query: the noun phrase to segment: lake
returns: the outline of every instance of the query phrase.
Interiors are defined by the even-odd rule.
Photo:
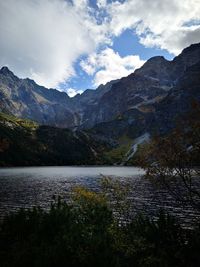
[[[26,208],[39,205],[47,209],[52,201],[52,197],[59,195],[66,200],[69,196],[70,189],[76,186],[84,186],[93,190],[99,190],[101,180],[103,176],[110,176],[114,179],[120,179],[122,183],[128,183],[131,188],[130,198],[133,200],[135,210],[145,212],[152,214],[156,213],[159,209],[164,208],[173,215],[177,216],[186,223],[190,223],[196,216],[193,210],[189,207],[184,207],[178,206],[170,196],[165,192],[158,189],[143,177],[144,172],[142,169],[133,167],[19,167],[15,168],[0,168],[0,208],[1,218],[7,213],[22,208]]]

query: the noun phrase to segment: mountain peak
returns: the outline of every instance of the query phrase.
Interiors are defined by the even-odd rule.
[[[153,62],[151,61],[156,62],[167,61],[164,56],[153,56],[155,57],[151,57],[147,62]]]
[[[188,47],[184,49],[183,48],[182,54],[188,53],[192,52],[196,50],[200,50],[200,43],[194,43],[196,44],[192,44]]]
[[[166,79],[166,76],[168,76],[167,68],[168,69],[170,62],[171,61],[166,60],[163,56],[156,56],[149,59],[145,62],[143,66],[135,71],[135,74],[138,74],[144,76],[152,77],[158,79]]]
[[[139,69],[136,71],[141,70],[149,69],[151,67],[155,68],[156,67],[160,67],[161,63],[162,65],[167,63],[170,61],[166,60],[163,56],[155,56],[153,57],[152,57],[145,62],[143,66]]]
[[[7,66],[3,66],[0,70],[0,74],[6,75],[10,75],[15,76],[13,72],[11,71],[10,70]]]
[[[3,66],[0,70],[1,73],[5,74],[11,72],[7,66]]]
[[[173,61],[177,67],[179,72],[180,72],[181,67],[183,72],[186,68],[196,64],[200,61],[200,43],[195,43],[197,44],[193,44],[183,50],[181,54],[174,58]]]

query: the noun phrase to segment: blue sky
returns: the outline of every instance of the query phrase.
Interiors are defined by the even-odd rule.
[[[66,91],[71,96],[82,92],[88,88],[94,88],[111,80],[126,76],[143,65],[145,61],[154,56],[160,55],[170,60],[190,44],[200,42],[200,1],[192,0],[184,0],[180,1],[174,0],[89,0],[8,0],[0,2],[0,67],[7,65],[17,76],[24,78],[28,77],[48,88],[55,88]]]
[[[129,55],[133,55],[135,54],[139,55],[141,59],[145,61],[152,57],[157,56],[163,56],[168,60],[172,60],[175,56],[166,50],[154,47],[155,48],[150,48],[143,46],[145,45],[140,44],[139,40],[137,36],[134,32],[133,30],[126,30],[118,37],[113,38],[113,43],[110,47],[117,53],[122,57],[125,57]],[[69,87],[72,88],[76,88],[78,91],[81,90],[96,88],[95,87],[93,83],[94,75],[89,75],[85,72],[83,70],[80,66],[80,62],[82,58],[78,59],[74,66],[75,68],[76,73],[75,77],[73,77],[67,82],[61,83],[60,86],[63,90]]]

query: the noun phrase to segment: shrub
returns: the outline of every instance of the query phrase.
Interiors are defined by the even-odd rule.
[[[15,213],[11,214],[5,218],[1,225],[0,232],[0,261],[2,267],[22,266],[46,267],[83,266],[87,267],[94,266],[117,266],[154,267],[158,266],[163,267],[167,266],[186,267],[198,266],[199,261],[200,235],[199,228],[192,231],[182,229],[175,219],[163,212],[158,213],[158,218],[154,220],[150,218],[139,215],[130,222],[119,225],[119,221],[114,214],[108,201],[105,194],[95,193],[82,188],[77,188],[73,193],[72,201],[68,203],[64,202],[59,198],[53,203],[48,211],[45,211],[40,208],[34,208],[26,210],[22,209]]]

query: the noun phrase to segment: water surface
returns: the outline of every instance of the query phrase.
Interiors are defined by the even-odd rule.
[[[68,193],[71,187],[80,185],[92,189],[98,189],[100,180],[104,176],[108,176],[117,177],[121,179],[138,177],[145,173],[144,171],[138,168],[130,167],[22,167],[18,167],[16,168],[0,168],[0,212],[3,214],[9,211],[15,210],[21,207],[28,207],[38,205],[45,207],[49,205],[52,200],[52,196],[59,195],[64,198]]]
[[[18,167],[16,168],[0,168],[0,215],[1,219],[6,213],[22,208],[27,208],[33,206],[41,206],[45,208],[49,208],[53,196],[60,196],[65,199],[69,198],[69,193],[74,186],[84,186],[93,190],[99,190],[101,180],[103,176],[110,176],[114,179],[120,179],[124,183],[128,183],[131,188],[129,197],[133,200],[134,210],[141,212],[146,212],[154,215],[159,209],[163,208],[172,214],[179,217],[182,220],[187,223],[196,218],[196,215],[190,207],[181,207],[169,196],[167,192],[158,189],[147,180],[143,178],[144,171],[142,169],[133,167],[22,167]]]

